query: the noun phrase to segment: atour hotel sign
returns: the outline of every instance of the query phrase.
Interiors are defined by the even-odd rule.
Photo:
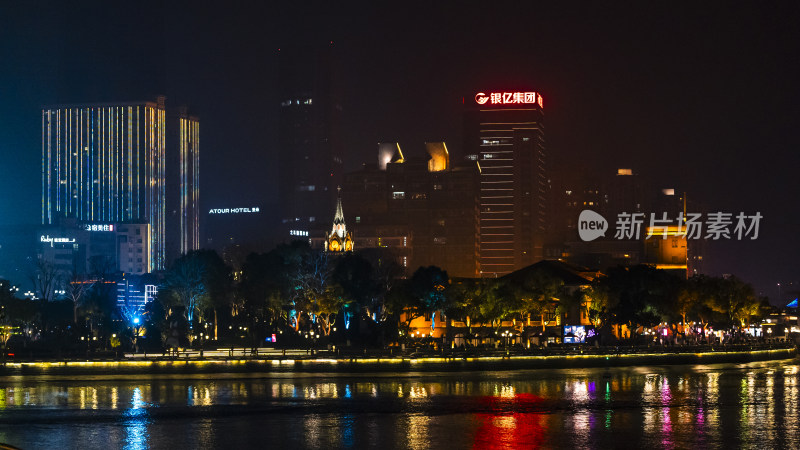
[[[543,108],[543,101],[541,96],[535,92],[493,92],[489,93],[479,92],[475,95],[475,102],[479,105],[533,105],[538,104],[540,108]]]
[[[209,214],[233,214],[254,213],[260,213],[260,207],[252,207],[248,208],[244,207],[242,208],[217,208],[209,210]]]

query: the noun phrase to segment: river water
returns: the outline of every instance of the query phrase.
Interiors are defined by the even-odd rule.
[[[85,377],[78,379],[48,379],[44,377],[16,377],[0,379],[0,442],[23,448],[124,448],[129,449],[236,448],[408,448],[412,449],[509,448],[800,448],[800,367],[797,360],[743,364],[468,373],[383,374],[209,375],[194,378],[141,376],[137,378]]]

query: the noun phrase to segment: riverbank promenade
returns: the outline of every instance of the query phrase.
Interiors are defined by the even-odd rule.
[[[480,371],[638,366],[689,364],[738,363],[795,358],[797,354],[797,346],[788,343],[685,346],[670,346],[556,347],[529,349],[454,349],[419,351],[393,349],[383,350],[355,349],[351,348],[324,350],[301,349],[247,348],[237,347],[149,354],[122,354],[117,357],[55,360],[8,360],[0,368],[0,376],[29,375],[74,375],[85,374],[108,375],[162,374],[257,373],[351,373],[374,372],[378,373]]]

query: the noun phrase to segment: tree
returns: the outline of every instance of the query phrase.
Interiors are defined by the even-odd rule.
[[[31,260],[31,265],[28,270],[28,275],[38,294],[41,300],[48,301],[53,299],[55,291],[60,285],[62,281],[62,274],[53,263],[41,257]]]
[[[235,302],[232,306],[232,316],[238,317],[241,312],[253,319],[250,323],[251,328],[260,325],[267,327],[272,326],[281,318],[285,303],[284,299],[288,298],[290,289],[289,278],[284,265],[284,261],[279,252],[274,250],[270,252],[260,254],[252,253],[247,256],[242,268],[241,280],[238,286],[238,297],[242,300],[241,304]]]
[[[73,320],[74,324],[78,325],[77,313],[86,292],[94,285],[85,277],[78,274],[77,271],[73,271],[69,281],[66,286],[66,294],[71,301],[73,306]]]
[[[193,340],[192,334],[194,318],[195,313],[202,308],[208,291],[205,278],[205,269],[200,259],[190,253],[178,258],[166,275],[164,286],[168,291],[184,309],[184,316],[188,323],[190,340]]]
[[[200,319],[204,320],[206,314],[210,309],[213,316],[214,339],[218,338],[218,310],[229,305],[233,296],[233,279],[231,269],[214,250],[198,250],[190,253],[191,257],[196,260],[202,269],[202,273],[203,283],[205,287],[206,295],[201,297],[204,301],[198,304],[198,311],[200,314]]]
[[[338,259],[332,274],[332,281],[336,284],[339,289],[340,295],[344,297],[340,303],[354,305],[356,310],[365,312],[368,316],[373,303],[373,300],[379,288],[376,281],[373,268],[369,261],[358,254],[348,254]]]
[[[389,250],[384,248],[375,248],[369,249],[359,250],[358,255],[369,262],[373,270],[371,275],[373,291],[370,304],[366,306],[368,315],[372,316],[376,322],[383,323],[389,315],[386,306],[386,297],[393,288],[400,280],[404,271],[403,267],[398,264],[396,256]]]
[[[301,315],[305,312],[309,315],[311,323],[316,323],[319,319],[325,325],[323,328],[327,334],[330,328],[330,320],[331,308],[335,308],[335,301],[332,283],[332,269],[326,252],[316,251],[306,251],[293,277],[294,291],[293,299],[296,313],[295,330],[299,332]],[[338,307],[332,311],[338,311]]]
[[[679,279],[665,271],[644,265],[628,267],[618,267],[609,269],[607,274],[595,280],[594,292],[607,296],[607,303],[609,307],[607,313],[610,320],[613,324],[626,326],[632,331],[640,326],[649,327],[657,325],[663,318],[668,317],[678,295],[680,286]]]
[[[540,317],[543,331],[549,322],[548,317],[554,317],[558,310],[558,306],[565,294],[563,281],[555,276],[543,270],[538,270],[530,273],[516,288],[515,297],[519,299],[519,304],[517,307],[523,316],[536,316]]]
[[[449,280],[447,272],[436,266],[428,266],[417,269],[410,279],[409,288],[410,293],[417,301],[418,312],[422,314],[427,313],[431,315],[431,326],[435,329],[435,316],[437,311],[441,311],[447,308],[447,300],[446,290],[449,285]]]

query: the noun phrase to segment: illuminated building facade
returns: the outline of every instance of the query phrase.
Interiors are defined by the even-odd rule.
[[[311,230],[322,230],[332,219],[331,214],[336,203],[336,187],[342,184],[342,164],[339,131],[341,108],[337,95],[334,65],[334,50],[332,45],[326,48],[304,49],[281,49],[279,54],[281,99],[279,117],[279,173],[278,177],[280,201],[281,239],[295,239],[297,235],[305,235]]]
[[[149,248],[151,240],[150,223],[80,223],[73,219],[62,219],[52,225],[44,225],[37,230],[36,239],[38,246],[35,252],[38,258],[50,262],[60,278],[67,279],[74,275],[87,275],[101,270],[108,273],[120,272],[141,275],[147,273],[151,264]]]
[[[149,223],[152,235],[148,245],[148,271],[162,269],[165,263],[165,213],[166,176],[165,165],[166,117],[163,96],[156,102],[146,102],[72,105],[47,107],[42,112],[42,224],[55,224],[59,218],[73,218],[85,223],[134,222]]]
[[[474,163],[456,166],[451,165],[449,150],[444,142],[425,143],[426,156],[417,156],[404,152],[397,143],[379,145],[377,164],[369,164],[359,171],[346,174],[342,196],[348,206],[351,228],[356,229],[358,248],[384,248],[392,251],[409,274],[421,266],[437,265],[455,277],[476,277],[478,273],[479,252],[478,229],[478,166]]]
[[[180,179],[181,218],[180,222],[181,234],[181,253],[186,253],[190,251],[199,249],[199,153],[200,149],[199,142],[199,121],[194,117],[179,117],[180,149]]]
[[[200,249],[200,123],[198,118],[188,113],[186,107],[179,107],[176,114],[168,111],[167,172],[167,243],[166,247],[167,263],[189,252]]]
[[[117,269],[130,273],[145,273],[163,269],[175,258],[186,252],[198,249],[200,240],[199,225],[200,140],[199,119],[186,113],[186,108],[176,108],[176,114],[167,114],[164,96],[159,96],[156,102],[139,102],[71,105],[47,107],[42,112],[42,225],[57,225],[64,219],[74,220],[86,226],[112,224],[139,231],[130,238],[145,245],[145,252],[120,259]],[[116,249],[112,256],[116,258],[120,251]]]
[[[491,277],[504,275],[542,259],[545,233],[548,185],[546,170],[545,145],[543,122],[543,99],[538,93],[526,91],[486,92],[465,96],[464,135],[464,146],[469,159],[477,161],[480,167],[480,271],[482,276]]]
[[[337,206],[333,221],[331,232],[326,235],[324,243],[324,251],[329,252],[353,252],[354,244],[352,233],[347,231],[340,196],[337,200]]]

